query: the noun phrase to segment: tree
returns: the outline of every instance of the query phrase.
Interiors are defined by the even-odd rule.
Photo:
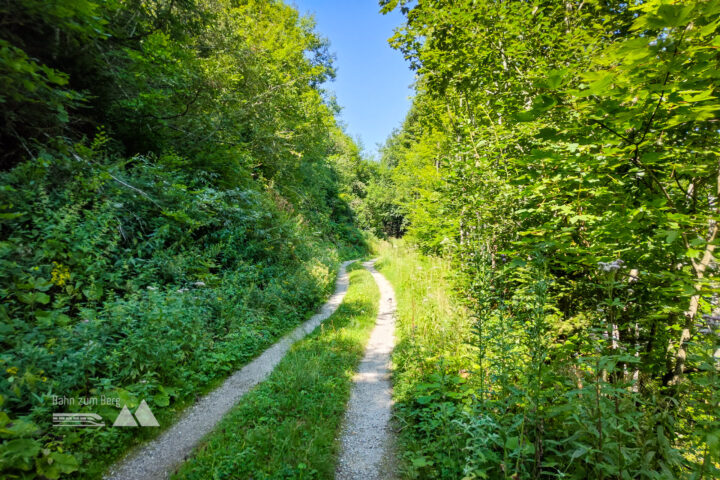
[[[718,456],[715,439],[717,422],[704,415],[717,408],[718,389],[707,387],[716,377],[716,336],[699,334],[700,314],[711,314],[716,272],[714,252],[717,241],[718,138],[716,130],[718,80],[716,43],[720,12],[715,1],[678,2],[657,0],[633,4],[601,1],[579,2],[381,2],[385,11],[400,6],[408,20],[390,41],[408,57],[420,76],[414,110],[422,129],[397,158],[393,178],[411,188],[406,198],[410,233],[421,249],[450,255],[459,271],[458,290],[477,314],[482,386],[475,419],[466,426],[477,435],[490,434],[480,426],[487,416],[519,440],[508,445],[469,440],[485,463],[468,458],[467,471],[534,478],[570,473],[578,478],[648,478],[666,471],[667,478],[709,474]],[[649,441],[646,451],[631,449],[626,432]],[[651,440],[658,423],[674,442]],[[569,422],[578,427],[566,450],[555,445],[571,436]],[[582,412],[570,419],[559,413],[565,407]],[[399,137],[416,133],[407,123]],[[511,455],[513,467],[496,459]],[[520,367],[508,365],[509,354]]]

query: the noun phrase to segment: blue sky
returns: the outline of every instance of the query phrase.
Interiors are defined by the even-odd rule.
[[[397,11],[384,15],[380,14],[377,0],[285,0],[297,7],[302,14],[313,14],[317,23],[316,30],[331,42],[330,51],[336,55],[337,78],[325,87],[334,92],[338,102],[343,108],[340,120],[346,124],[346,131],[355,138],[360,137],[367,154],[377,154],[376,143],[383,143],[393,129],[400,126],[410,106],[411,86],[414,80],[414,74],[400,52],[392,49],[386,41],[393,35],[394,28],[402,24],[403,16]]]

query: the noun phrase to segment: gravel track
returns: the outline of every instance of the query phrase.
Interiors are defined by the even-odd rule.
[[[341,451],[336,471],[336,480],[374,480],[394,478],[393,439],[391,428],[392,388],[390,377],[390,356],[394,346],[395,311],[396,307],[394,291],[390,283],[373,266],[375,261],[362,263],[364,267],[372,274],[380,290],[380,302],[376,325],[367,344],[365,355],[353,380],[354,384],[346,415],[341,438]]]
[[[349,277],[345,269],[352,261],[342,262],[336,282],[335,292],[323,306],[319,312],[266,350],[261,355],[228,378],[221,386],[201,399],[184,414],[181,419],[156,438],[133,452],[127,457],[110,468],[104,478],[108,480],[137,480],[166,479],[187,457],[198,443],[247,392],[267,377],[293,344],[310,333],[334,312],[341,303],[348,289]],[[208,471],[208,479],[212,475]]]

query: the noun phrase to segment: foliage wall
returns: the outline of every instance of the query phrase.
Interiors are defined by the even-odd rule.
[[[11,478],[96,477],[129,446],[153,434],[151,429],[52,429],[52,412],[95,412],[110,425],[119,411],[115,406],[53,406],[51,398],[119,398],[133,410],[143,398],[164,426],[185,406],[307,316],[332,288],[337,261],[365,248],[349,206],[363,169],[359,150],[335,123],[336,107],[319,86],[334,73],[326,42],[313,31],[313,23],[279,1],[173,0],[148,2],[137,0],[11,0],[0,5],[0,98],[3,120],[0,124],[0,298],[0,477]]]
[[[463,407],[449,416],[417,399],[417,439],[425,453],[411,474],[425,478],[716,478],[720,473],[720,414],[717,262],[720,174],[718,124],[720,2],[714,1],[484,1],[381,1],[384,10],[401,9],[407,20],[390,42],[405,55],[419,75],[413,109],[402,128],[389,141],[384,154],[397,195],[392,207],[401,211],[409,236],[423,251],[451,257],[458,272],[457,290],[474,314],[477,363],[463,388],[472,392],[443,398]],[[457,452],[438,455],[448,438],[461,439]]]

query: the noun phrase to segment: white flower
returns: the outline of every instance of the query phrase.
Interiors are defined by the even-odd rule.
[[[622,259],[618,259],[611,262],[598,262],[598,266],[601,271],[606,272],[616,271],[620,269],[624,263]]]
[[[207,285],[203,282],[201,281],[197,281],[192,284],[197,287],[203,287]]]

